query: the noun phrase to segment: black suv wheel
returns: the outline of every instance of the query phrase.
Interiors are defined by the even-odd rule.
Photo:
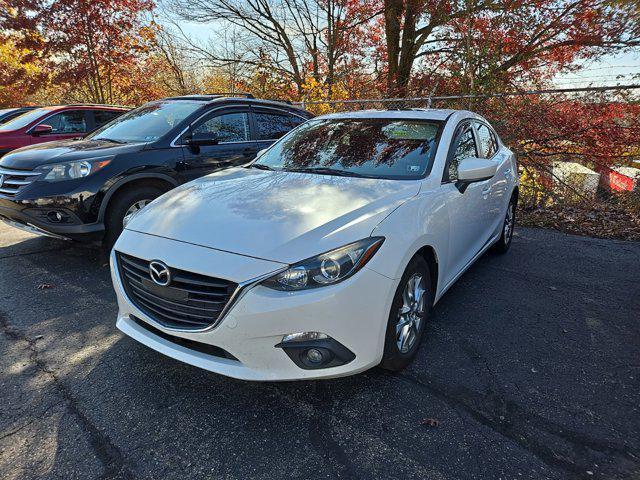
[[[128,188],[116,194],[115,198],[109,204],[105,217],[105,222],[106,232],[104,240],[104,246],[109,249],[112,248],[127,222],[131,220],[139,211],[156,198],[165,192],[161,189],[152,185],[143,185],[135,188]]]

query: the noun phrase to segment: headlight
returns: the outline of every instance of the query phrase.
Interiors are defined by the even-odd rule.
[[[276,290],[287,291],[293,291],[316,288],[337,283],[346,279],[362,268],[377,251],[384,241],[384,237],[370,237],[308,259],[293,265],[286,270],[264,281],[262,285]]]
[[[41,166],[36,169],[47,173],[41,180],[53,182],[68,180],[86,177],[94,173],[103,168],[110,163],[113,157],[100,157],[87,160],[68,162]]]

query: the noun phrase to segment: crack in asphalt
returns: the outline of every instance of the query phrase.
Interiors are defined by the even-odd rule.
[[[547,466],[582,476],[586,470],[591,470],[593,465],[558,455],[552,447],[560,449],[561,445],[551,445],[543,439],[536,439],[530,430],[540,431],[569,443],[572,450],[578,450],[583,453],[592,450],[621,459],[636,460],[637,454],[626,444],[617,444],[611,441],[596,439],[553,422],[535,413],[525,410],[516,403],[500,397],[493,392],[484,395],[463,387],[455,387],[404,373],[394,375],[398,380],[410,383],[426,390],[431,394],[444,401],[453,408],[460,407],[480,424],[484,425],[533,454]]]
[[[310,418],[308,428],[308,432],[309,438],[312,444],[316,449],[328,455],[333,461],[332,465],[336,474],[351,479],[356,479],[361,478],[350,460],[348,455],[336,440],[333,435],[331,424],[333,406],[332,396],[328,387],[321,382],[316,382],[314,385],[315,392],[314,401],[310,404],[313,409],[313,414]]]
[[[311,401],[296,397],[276,385],[262,384],[257,386],[278,396],[291,404],[303,407],[309,414],[307,433],[311,444],[321,457],[330,460],[329,464],[332,468],[336,477],[342,477],[352,479],[362,478],[357,469],[351,461],[349,456],[334,437],[331,421],[335,419],[333,395],[330,390],[331,387],[321,382],[314,382],[313,386],[314,394]]]
[[[124,456],[117,446],[112,443],[109,437],[99,430],[81,409],[70,388],[64,384],[56,372],[47,365],[45,361],[41,359],[36,344],[36,340],[30,338],[10,324],[5,313],[0,311],[0,329],[7,338],[15,342],[23,342],[27,344],[26,348],[29,352],[29,357],[36,369],[50,378],[66,403],[68,411],[76,418],[81,428],[88,436],[89,442],[96,456],[103,466],[104,472],[100,478],[104,480],[115,478],[131,479],[135,477],[125,463]]]

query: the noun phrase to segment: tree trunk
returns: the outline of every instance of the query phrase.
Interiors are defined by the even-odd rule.
[[[385,31],[386,38],[388,67],[387,78],[387,94],[392,95],[396,89],[396,83],[398,75],[398,67],[401,45],[400,46],[401,28],[401,19],[404,9],[403,0],[384,0],[384,7]]]

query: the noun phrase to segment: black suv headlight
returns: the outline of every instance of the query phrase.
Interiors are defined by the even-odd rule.
[[[302,261],[291,266],[286,270],[275,275],[263,281],[263,285],[269,288],[282,291],[293,291],[309,289],[335,284],[344,280],[354,274],[364,266],[378,250],[384,241],[384,237],[370,237]]]
[[[43,172],[44,176],[39,178],[42,181],[53,182],[76,179],[86,177],[94,173],[108,165],[114,156],[107,156],[105,157],[98,157],[85,160],[65,162],[61,163],[45,165],[38,167],[37,170]]]

